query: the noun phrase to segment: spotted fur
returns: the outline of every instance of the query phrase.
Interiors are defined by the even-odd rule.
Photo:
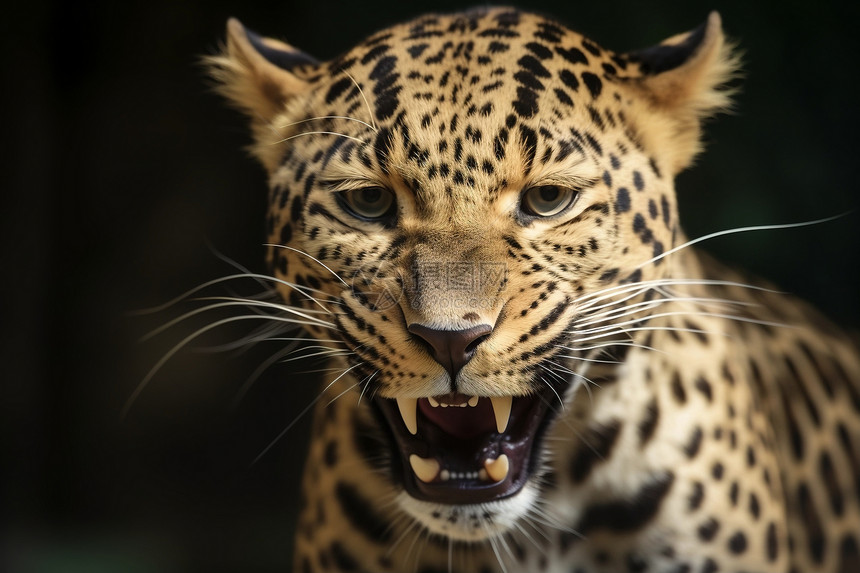
[[[296,547],[296,571],[476,571],[851,572],[860,570],[860,360],[848,337],[806,305],[726,268],[689,246],[679,225],[673,179],[699,153],[701,121],[727,106],[737,61],[723,37],[716,13],[702,27],[637,53],[615,54],[548,18],[504,8],[429,16],[379,32],[331,62],[319,62],[278,40],[259,37],[231,20],[225,52],[209,61],[225,95],[251,118],[255,153],[269,174],[269,260],[283,304],[278,307],[330,349],[335,373],[322,391],[309,451]],[[402,445],[412,439],[391,409],[395,399],[462,396],[533,398],[552,389],[540,426],[529,430],[535,451],[511,461],[522,480],[479,502],[474,476],[440,497],[411,476]],[[462,365],[443,356],[431,338],[480,327]],[[542,188],[574,198],[559,213],[536,212],[528,203]],[[393,211],[371,216],[349,198],[372,202],[393,197]],[[426,425],[433,411],[419,409],[419,425]]]

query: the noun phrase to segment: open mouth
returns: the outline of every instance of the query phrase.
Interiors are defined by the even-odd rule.
[[[393,433],[401,464],[393,464],[402,470],[402,482],[407,492],[416,499],[447,504],[467,504],[493,501],[514,495],[525,485],[535,468],[537,445],[556,409],[549,406],[555,401],[556,408],[563,388],[546,385],[542,390],[526,396],[479,397],[456,393],[421,398],[375,399]]]

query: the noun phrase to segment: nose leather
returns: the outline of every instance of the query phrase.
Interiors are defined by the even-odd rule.
[[[472,358],[477,346],[493,331],[490,325],[482,324],[463,330],[437,330],[418,324],[410,324],[406,330],[426,342],[431,347],[431,354],[436,361],[444,367],[449,374],[453,385],[457,374]]]

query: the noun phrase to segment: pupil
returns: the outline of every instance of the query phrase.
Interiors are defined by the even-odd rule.
[[[367,203],[374,203],[378,201],[381,197],[381,190],[378,188],[371,188],[362,190],[362,200]]]
[[[540,196],[543,201],[550,202],[555,201],[559,196],[559,191],[557,187],[553,186],[547,186],[540,189]]]

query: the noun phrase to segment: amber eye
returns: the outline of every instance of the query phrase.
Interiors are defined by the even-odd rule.
[[[523,194],[521,202],[521,209],[528,215],[538,217],[550,217],[558,214],[562,212],[573,203],[578,195],[577,191],[569,188],[553,185],[544,185],[527,189]]]
[[[395,203],[395,195],[390,191],[382,187],[368,187],[359,189],[341,192],[339,196],[347,209],[354,215],[360,218],[373,221],[383,219],[389,217],[393,214]]]

